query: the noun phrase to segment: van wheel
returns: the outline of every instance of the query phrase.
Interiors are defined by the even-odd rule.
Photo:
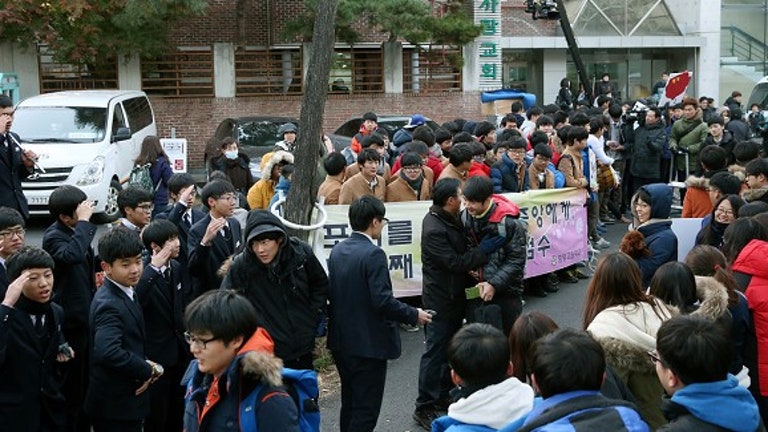
[[[110,223],[116,220],[120,215],[119,209],[117,203],[117,197],[122,188],[119,182],[113,179],[110,183],[108,191],[105,209],[103,213],[94,214],[94,221],[99,224]]]

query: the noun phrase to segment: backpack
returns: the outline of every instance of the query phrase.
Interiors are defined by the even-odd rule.
[[[146,164],[142,165],[138,165],[133,167],[129,175],[128,186],[140,188],[154,195],[157,188],[154,184],[151,177],[150,170],[151,164]]]
[[[297,407],[299,422],[299,432],[320,432],[320,412],[318,403],[319,389],[316,371],[284,368],[282,373],[283,384],[294,401]],[[268,390],[263,384],[259,384],[240,404],[240,431],[254,432],[258,430],[256,418],[261,402],[267,394],[263,394]]]

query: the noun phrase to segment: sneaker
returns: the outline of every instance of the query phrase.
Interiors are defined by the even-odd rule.
[[[550,281],[548,280],[545,285],[544,290],[547,293],[554,293],[559,291],[559,289],[557,285],[550,283]]]
[[[609,215],[605,215],[600,217],[600,221],[605,224],[607,225],[611,225],[615,224],[616,220],[611,216]]]
[[[574,275],[575,276],[579,279],[589,279],[589,276],[581,269],[576,269],[572,271]]]
[[[562,282],[573,283],[578,283],[578,278],[574,275],[573,275],[571,271],[562,271],[558,273],[559,280]]]
[[[595,249],[606,249],[610,247],[611,243],[605,240],[605,239],[601,237],[596,240],[592,240],[592,244]]]
[[[407,332],[418,332],[421,328],[417,325],[412,325],[404,323],[399,324],[401,328],[402,329]]]
[[[626,217],[627,216],[622,216],[621,218],[621,222],[627,224],[631,224],[632,222],[632,220],[631,219]]]
[[[412,416],[413,420],[421,427],[428,431],[432,431],[432,422],[439,417],[437,412],[434,407],[422,407],[415,410]]]

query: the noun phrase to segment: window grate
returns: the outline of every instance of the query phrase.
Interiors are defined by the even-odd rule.
[[[53,52],[48,46],[40,45],[37,50],[41,93],[46,93],[69,90],[112,89],[118,89],[118,73],[117,60],[107,62],[98,66],[88,65],[76,65],[58,62],[53,57]]]
[[[169,97],[214,96],[214,77],[213,54],[211,47],[200,47],[193,49],[182,49],[151,59],[142,59],[141,67],[142,90],[151,95]]]
[[[237,96],[295,95],[300,95],[303,91],[303,75],[302,52],[298,50],[252,49],[238,49],[235,54],[236,92]]]
[[[434,45],[427,45],[414,48],[407,48],[403,50],[403,93],[430,93],[456,91],[462,91],[462,70],[461,65],[462,57],[461,48],[457,47]],[[417,68],[413,67],[418,64]]]
[[[353,94],[384,93],[383,58],[383,51],[379,48],[345,48],[335,50],[329,78],[329,91],[333,94]]]

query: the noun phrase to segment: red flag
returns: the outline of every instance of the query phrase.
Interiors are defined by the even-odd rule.
[[[673,105],[681,102],[692,77],[692,72],[684,71],[683,72],[671,74],[668,80],[663,93],[659,101],[658,105],[663,106],[667,104]]]

